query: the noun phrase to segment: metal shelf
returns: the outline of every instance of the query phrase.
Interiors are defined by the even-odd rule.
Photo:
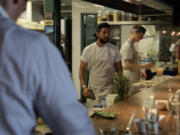
[[[104,23],[105,22],[111,25],[133,25],[137,24],[144,25],[171,25],[171,24],[167,22],[157,21],[102,21],[98,23]]]

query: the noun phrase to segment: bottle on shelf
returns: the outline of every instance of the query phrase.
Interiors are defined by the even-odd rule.
[[[142,21],[142,15],[138,15],[138,21]]]
[[[120,21],[121,14],[120,11],[115,10],[114,12],[113,10],[113,21]]]
[[[127,13],[127,17],[128,19],[126,20],[131,21],[132,21],[133,14],[129,13]]]
[[[122,16],[121,21],[126,21],[126,15],[124,11],[121,12]]]
[[[138,20],[138,16],[136,14],[132,14],[132,21],[137,21]]]
[[[102,17],[102,21],[107,21],[107,17],[105,12],[103,12]]]
[[[103,12],[102,11],[98,11],[97,19],[97,23],[100,23],[102,20]]]

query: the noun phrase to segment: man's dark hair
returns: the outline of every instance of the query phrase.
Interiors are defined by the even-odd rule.
[[[143,26],[139,25],[134,25],[132,29],[132,33],[133,32],[145,33],[146,31],[146,30]]]
[[[96,30],[98,32],[100,32],[102,28],[110,28],[110,25],[107,23],[101,23],[97,25]]]

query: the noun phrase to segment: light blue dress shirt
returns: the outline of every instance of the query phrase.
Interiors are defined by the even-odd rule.
[[[96,135],[95,131],[93,127],[87,111],[78,101],[77,94],[67,68],[59,52],[54,45],[51,44],[47,37],[36,32],[28,30],[16,25],[7,15],[1,6],[0,9],[0,135],[32,135],[36,122],[37,114],[41,116],[45,123],[51,128],[55,135]]]

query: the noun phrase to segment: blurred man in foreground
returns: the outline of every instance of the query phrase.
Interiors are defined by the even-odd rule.
[[[15,24],[15,22],[20,15],[26,8],[26,0],[0,0],[0,66],[0,135],[32,135],[34,131],[37,116],[42,117],[43,121],[49,126],[56,135],[94,135],[95,133],[87,112],[83,106],[78,101],[75,89],[72,82],[70,75],[64,62],[59,52],[50,42],[47,37],[33,31],[27,30]]]

